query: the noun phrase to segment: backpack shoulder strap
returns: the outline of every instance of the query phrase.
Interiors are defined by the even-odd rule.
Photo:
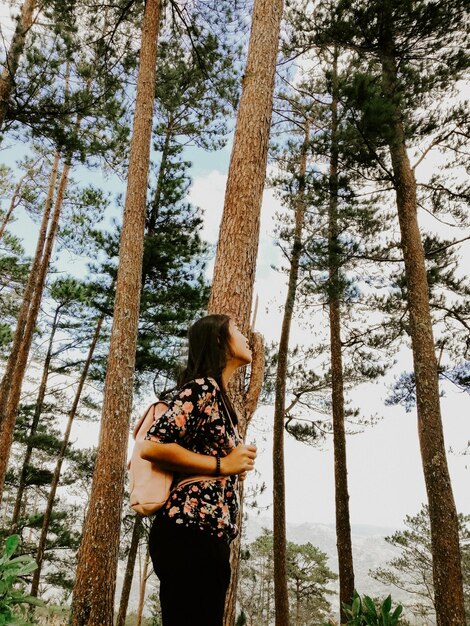
[[[166,401],[158,400],[149,405],[140,418],[136,424],[133,431],[133,436],[134,440],[136,439],[140,429],[144,423],[150,412],[155,420],[157,406],[161,404],[168,407],[168,403]]]

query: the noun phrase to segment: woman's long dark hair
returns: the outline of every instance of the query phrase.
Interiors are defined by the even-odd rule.
[[[188,330],[188,359],[186,367],[182,372],[178,381],[180,387],[192,380],[203,377],[212,377],[217,383],[233,420],[237,422],[237,416],[223,385],[222,373],[227,363],[227,357],[231,354],[229,322],[231,318],[223,314],[212,314],[198,319]]]

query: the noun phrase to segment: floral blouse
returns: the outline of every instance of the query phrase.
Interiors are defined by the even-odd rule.
[[[240,443],[238,432],[224,412],[219,386],[213,378],[200,378],[186,383],[169,403],[168,410],[156,420],[147,433],[145,439],[160,443],[176,443],[194,452],[214,456],[214,473],[216,465],[215,460],[216,455],[225,456]],[[238,533],[237,519],[239,507],[236,476],[229,476],[214,480],[203,480],[174,488],[165,506],[158,513],[171,519],[177,524],[188,526],[197,526],[202,530],[230,542]],[[175,475],[174,485],[181,476]]]

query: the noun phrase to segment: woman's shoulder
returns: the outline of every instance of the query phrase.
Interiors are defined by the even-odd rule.
[[[220,387],[216,380],[212,377],[207,376],[205,377],[200,377],[192,379],[186,382],[180,386],[179,391],[180,393],[184,391],[189,389],[193,391],[211,392],[215,390],[219,391]]]

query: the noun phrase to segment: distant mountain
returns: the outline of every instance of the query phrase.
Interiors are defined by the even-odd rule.
[[[391,546],[385,541],[385,537],[392,534],[398,529],[365,525],[352,525],[353,556],[355,575],[355,585],[357,590],[361,595],[366,594],[372,597],[385,597],[391,592],[394,604],[399,603],[405,604],[410,601],[411,595],[395,588],[390,588],[375,580],[369,576],[369,571],[386,565],[388,561],[397,556],[399,551]],[[313,523],[291,524],[287,523],[287,539],[301,545],[310,542],[328,555],[328,563],[331,570],[338,573],[338,561],[336,547],[336,533],[334,524],[319,524]],[[263,528],[272,530],[272,519],[249,514],[244,531],[244,541],[250,543],[262,534]],[[333,607],[339,614],[339,601],[338,596],[331,598]],[[418,621],[413,626],[433,626],[434,622],[425,622]],[[339,588],[336,584],[336,591],[339,592]],[[411,615],[406,615],[409,620]]]

